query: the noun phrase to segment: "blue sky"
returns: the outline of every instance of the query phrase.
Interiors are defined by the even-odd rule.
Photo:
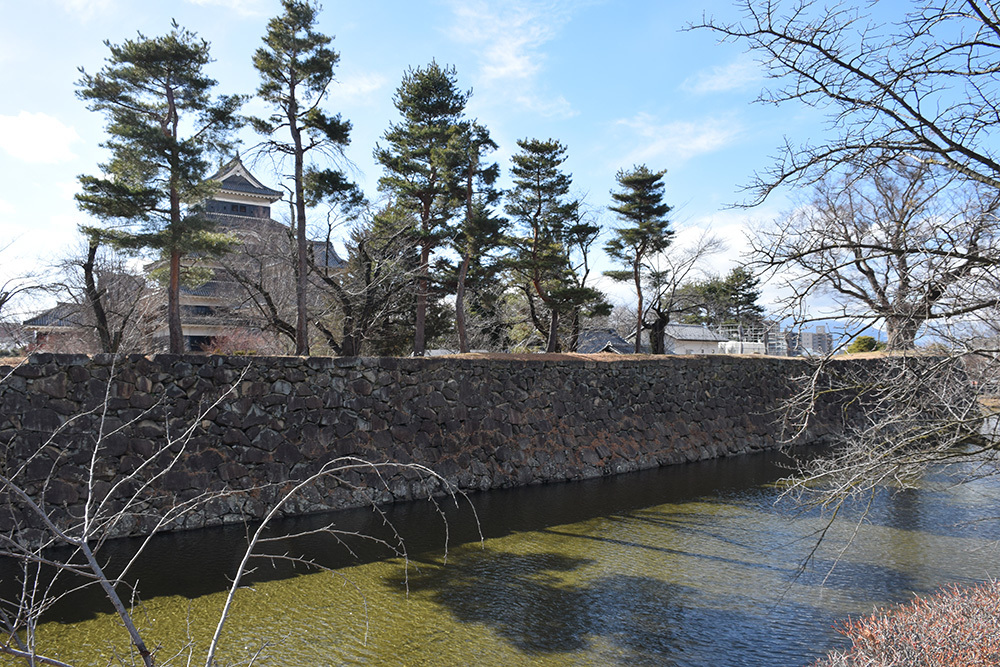
[[[354,124],[349,157],[355,179],[374,198],[380,170],[372,161],[372,148],[397,115],[391,99],[405,69],[435,61],[456,66],[460,85],[473,91],[467,112],[489,128],[500,148],[495,157],[505,168],[521,137],[554,138],[566,144],[575,187],[610,229],[616,221],[606,210],[616,171],[641,163],[667,171],[666,190],[681,243],[707,227],[728,240],[729,250],[711,262],[708,269],[724,274],[745,248],[742,232],[751,221],[768,222],[790,206],[782,195],[753,210],[731,209],[755,170],[765,169],[784,136],[800,141],[822,130],[822,119],[812,110],[751,104],[765,83],[753,58],[738,45],[717,43],[711,32],[681,30],[706,14],[725,19],[737,18],[728,1],[685,3],[657,0],[513,0],[508,2],[371,0],[364,2],[326,1],[319,28],[334,38],[342,59],[325,109],[342,114]],[[77,225],[89,222],[72,201],[78,174],[96,174],[104,155],[99,145],[105,138],[102,115],[88,111],[74,95],[79,66],[96,73],[108,52],[102,41],[120,42],[140,32],[152,37],[168,31],[171,18],[211,42],[214,62],[209,69],[221,93],[253,93],[259,81],[250,61],[270,18],[280,12],[277,0],[36,0],[6,5],[0,33],[0,247],[13,242],[0,257],[0,275],[46,267],[75,247]],[[277,184],[268,164],[254,169],[265,183]],[[615,301],[628,300],[628,288],[607,285]],[[249,128],[242,133],[245,153],[258,141]],[[258,103],[249,103],[244,112],[265,112]]]

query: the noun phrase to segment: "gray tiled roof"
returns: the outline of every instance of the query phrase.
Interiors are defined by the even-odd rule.
[[[577,353],[592,354],[604,352],[609,352],[621,354],[629,354],[634,352],[634,344],[630,343],[617,334],[614,330],[606,329],[597,329],[593,330],[585,330],[580,332],[577,348]]]
[[[220,189],[260,195],[268,197],[279,197],[283,194],[279,191],[256,186],[241,176],[234,175],[222,181]]]
[[[23,322],[26,327],[75,327],[80,325],[81,319],[81,306],[77,304],[67,303],[60,303],[53,307]]]
[[[315,262],[318,267],[324,267],[336,269],[342,268],[346,263],[338,254],[332,244],[322,241],[311,241]]]
[[[664,335],[676,340],[706,341],[711,342],[717,342],[727,340],[719,334],[701,325],[677,324],[666,325]]]

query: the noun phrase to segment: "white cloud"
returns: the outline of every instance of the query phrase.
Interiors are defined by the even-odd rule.
[[[0,199],[0,216],[13,216],[16,210],[13,204],[10,203],[5,200]]]
[[[480,0],[473,2],[452,1],[452,6],[457,21],[449,28],[449,35],[461,42],[476,46],[481,65],[480,74],[485,83],[505,86],[516,85],[520,93],[514,100],[524,108],[544,115],[564,117],[574,115],[570,103],[560,95],[554,99],[536,90],[538,76],[543,69],[546,56],[542,47],[556,36],[563,25],[570,20],[572,12],[584,3],[560,0],[515,0],[505,3],[495,3]]]
[[[384,87],[388,81],[386,77],[377,73],[359,73],[338,77],[336,83],[330,87],[329,94],[332,99],[341,100],[350,100],[363,101],[369,98],[376,92]]]
[[[64,200],[73,201],[75,196],[81,189],[79,181],[74,179],[75,180],[62,181],[54,183],[55,189]]]
[[[540,97],[528,95],[518,95],[515,99],[518,104],[524,108],[545,117],[568,118],[579,114],[572,106],[570,102],[561,95],[552,99],[544,99]]]
[[[31,163],[53,164],[71,161],[77,157],[69,147],[81,139],[73,127],[65,125],[57,119],[44,113],[30,113],[22,110],[17,116],[0,116],[0,147],[10,155],[20,160]]]
[[[453,2],[453,10],[457,19],[450,34],[462,42],[481,45],[482,74],[487,80],[500,79],[525,79],[533,77],[540,69],[544,56],[538,52],[539,48],[555,35],[559,26],[566,21],[565,12],[555,4],[544,5],[521,0],[503,4],[499,6],[481,0],[477,2]]]
[[[58,0],[65,11],[83,20],[87,20],[95,15],[107,12],[112,6],[114,0]]]
[[[698,122],[682,121],[659,123],[649,114],[641,113],[631,118],[617,121],[617,125],[629,128],[637,135],[641,146],[633,151],[622,163],[638,163],[656,160],[662,162],[664,158],[669,158],[672,163],[682,162],[696,156],[712,152],[729,145],[742,133],[742,128],[738,121],[730,117],[722,118],[708,118]]]
[[[48,219],[48,225],[59,237],[75,234],[77,227],[83,224],[95,225],[95,220],[89,217],[84,213],[80,211],[68,211],[52,215]]]
[[[0,36],[0,64],[14,63],[18,56],[18,50],[15,46],[13,41],[8,35],[4,34]]]
[[[710,69],[701,71],[683,81],[682,88],[700,94],[720,92],[743,89],[762,80],[763,76],[759,64],[747,55],[742,55],[736,60],[724,66],[716,66]]]
[[[257,17],[267,15],[272,9],[271,4],[262,0],[186,0],[190,3],[200,6],[217,6],[225,8],[232,11],[241,16],[248,17]]]

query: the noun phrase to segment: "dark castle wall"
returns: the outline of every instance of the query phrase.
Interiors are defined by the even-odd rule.
[[[93,495],[104,498],[125,475],[160,476],[141,495],[149,516],[132,516],[115,529],[116,534],[142,533],[171,506],[206,492],[219,492],[218,498],[170,524],[175,529],[259,518],[281,493],[339,457],[426,466],[463,491],[595,477],[682,462],[773,448],[782,441],[778,404],[793,391],[793,377],[808,369],[804,361],[728,356],[591,359],[580,357],[540,358],[252,358],[184,355],[128,356],[36,355],[19,368],[0,367],[0,441],[3,469],[63,521],[81,516],[87,495],[87,470],[97,447]],[[377,475],[361,467],[317,482],[284,509],[292,514],[427,496],[440,483],[411,469],[388,468]],[[802,441],[814,441],[841,429],[840,412],[831,406]],[[0,512],[0,531],[26,519],[21,513]]]

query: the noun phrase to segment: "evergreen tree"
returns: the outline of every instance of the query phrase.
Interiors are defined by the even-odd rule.
[[[411,69],[406,72],[394,98],[394,104],[402,116],[401,122],[391,125],[383,136],[385,146],[377,145],[373,156],[383,166],[384,174],[379,182],[380,189],[390,194],[398,205],[412,212],[416,222],[414,237],[420,249],[417,284],[413,350],[415,355],[422,356],[426,348],[426,324],[430,286],[430,256],[453,232],[451,222],[463,200],[461,177],[462,154],[461,137],[467,127],[462,118],[469,94],[458,89],[455,67],[442,67],[434,61],[424,68]]]
[[[409,241],[413,223],[411,214],[390,204],[372,215],[364,214],[357,218],[346,242],[347,258],[345,266],[334,274],[313,265],[314,277],[336,305],[341,334],[337,335],[335,323],[316,318],[316,325],[335,354],[346,356],[359,356],[364,351],[378,355],[401,355],[412,336],[413,300],[413,273],[418,262],[418,253]]]
[[[465,217],[455,237],[455,248],[461,257],[456,283],[456,308],[455,317],[460,353],[470,352],[466,323],[466,288],[471,267],[483,269],[481,262],[485,255],[500,244],[502,221],[493,215],[490,209],[499,200],[500,194],[493,186],[499,175],[499,166],[495,163],[483,164],[483,157],[497,148],[486,129],[473,121],[459,139],[459,150],[465,155],[461,166],[464,194]]]
[[[512,253],[505,262],[517,279],[525,285],[533,320],[538,319],[532,300],[536,296],[549,311],[546,352],[559,352],[559,317],[561,313],[568,313],[585,303],[602,301],[602,293],[574,282],[567,244],[571,231],[579,219],[580,202],[569,197],[571,177],[559,169],[566,158],[564,145],[555,140],[524,139],[517,142],[521,152],[513,156],[512,174],[514,186],[508,193],[505,209],[516,228],[506,241]]]
[[[576,288],[585,289],[591,272],[590,260],[594,245],[601,233],[601,229],[590,212],[585,212],[582,202],[577,211],[577,218],[566,230],[565,240],[570,260],[570,279]],[[603,294],[593,290],[593,295],[597,298],[589,298],[583,302],[578,301],[571,310],[571,331],[569,347],[570,351],[576,351],[579,343],[583,317],[605,317],[611,314],[613,307],[606,300]]]
[[[619,170],[616,179],[622,190],[610,193],[617,204],[609,208],[627,225],[614,230],[614,236],[604,246],[609,256],[625,265],[628,270],[606,271],[605,275],[617,281],[632,281],[637,295],[637,313],[635,333],[635,352],[639,354],[645,314],[643,283],[649,273],[645,263],[649,256],[664,251],[670,244],[674,233],[668,228],[669,222],[666,215],[672,208],[663,202],[664,190],[663,178],[665,171],[651,172],[646,165],[635,166],[631,171]]]
[[[296,354],[309,355],[307,287],[308,272],[307,259],[306,206],[326,198],[340,198],[353,195],[354,188],[340,170],[307,165],[307,156],[318,153],[328,157],[338,156],[349,143],[350,122],[341,119],[340,115],[328,116],[319,107],[333,81],[339,54],[329,46],[333,38],[314,31],[320,6],[308,0],[282,0],[283,13],[269,21],[263,47],[257,49],[252,61],[261,78],[258,95],[275,109],[268,119],[251,118],[254,128],[266,137],[264,152],[293,160],[294,223],[296,242]],[[287,128],[288,141],[275,138],[276,133]]]
[[[685,318],[686,323],[703,324],[716,329],[724,325],[755,325],[762,322],[765,311],[764,307],[757,303],[761,295],[759,288],[760,279],[744,267],[735,267],[723,278],[716,276],[700,282],[684,285],[684,296],[694,305],[690,308],[691,314]]]
[[[740,325],[755,325],[762,323],[765,312],[764,307],[757,303],[761,296],[761,291],[759,287],[760,279],[744,267],[734,267],[726,277],[724,283],[724,289],[729,305],[730,321]]]
[[[82,70],[77,96],[88,103],[88,109],[106,114],[109,138],[101,145],[111,153],[110,161],[100,166],[104,176],[80,176],[83,192],[76,197],[79,207],[116,228],[84,229],[85,233],[122,247],[160,250],[168,261],[168,323],[170,352],[177,353],[184,351],[179,300],[183,256],[190,253],[222,254],[229,246],[229,237],[212,232],[212,222],[198,213],[196,205],[210,195],[213,185],[206,182],[207,154],[228,152],[232,147],[229,139],[239,122],[237,112],[243,100],[238,96],[221,96],[213,101],[209,93],[216,83],[202,71],[210,61],[209,43],[174,23],[169,34],[156,38],[138,37],[118,45],[105,42],[111,53],[101,71],[93,76]]]
[[[855,337],[845,351],[850,354],[870,352],[878,349],[878,343],[874,337],[865,335]]]

